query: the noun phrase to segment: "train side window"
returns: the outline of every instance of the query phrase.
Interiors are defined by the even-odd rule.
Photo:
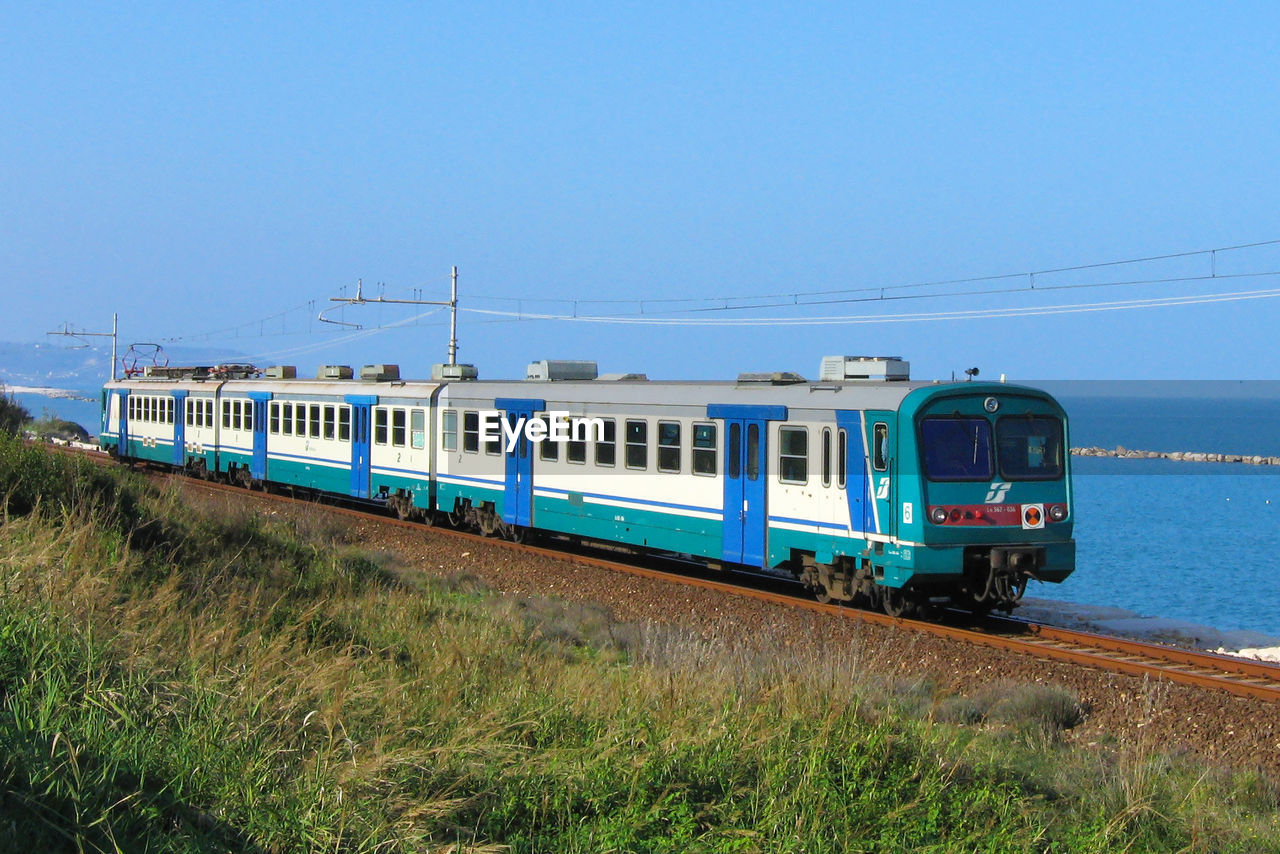
[[[243,422],[242,415],[242,403],[239,399],[232,402],[232,427],[236,430],[241,430]]]
[[[293,403],[284,403],[282,406],[282,412],[281,431],[283,435],[293,435]]]
[[[502,424],[505,419],[500,416],[490,421],[490,431],[489,435],[493,438],[486,438],[484,442],[484,452],[488,455],[497,456],[503,454],[503,429]]]
[[[336,433],[336,408],[330,404],[324,407],[323,413],[324,417],[323,422],[323,438],[329,440],[334,440]]]
[[[658,437],[657,466],[659,471],[664,472],[678,473],[680,469],[681,441],[681,425],[677,422],[658,421]]]
[[[222,403],[222,427],[225,429],[230,429],[231,423],[231,402],[225,399]]]
[[[396,408],[391,411],[391,442],[392,446],[402,448],[406,446],[406,410],[402,408]]]
[[[543,423],[547,425],[548,437],[539,443],[539,458],[545,461],[557,461],[559,456],[559,443],[550,439],[550,417],[545,413],[539,414],[539,420]]]
[[[280,404],[273,401],[269,407],[269,432],[274,435],[279,433],[280,421]]]
[[[717,430],[716,425],[712,424],[693,424],[693,440],[692,463],[693,473],[697,475],[716,475]]]
[[[747,441],[746,474],[748,479],[754,481],[760,476],[759,460],[760,456],[760,439],[759,424],[748,424],[747,433]]]
[[[727,452],[728,460],[728,473],[730,478],[737,479],[741,477],[741,458],[742,454],[741,425],[737,423],[731,423],[729,431],[729,439]]]
[[[251,401],[245,400],[247,401],[243,401],[244,425],[244,429],[248,431],[253,429],[253,415],[254,407]]]
[[[386,445],[388,441],[388,416],[386,408],[380,407],[374,408],[374,445]]]
[[[173,424],[175,421],[175,413],[176,401],[171,397],[166,398],[166,423]]]
[[[831,432],[830,428],[824,428],[822,434],[822,483],[823,487],[829,487],[831,484]]]
[[[807,482],[807,428],[781,427],[779,433],[779,478],[782,483],[803,484]]]
[[[351,407],[347,406],[341,406],[338,411],[338,435],[339,441],[345,442],[349,442],[351,438]]]
[[[448,452],[453,452],[457,450],[457,414],[456,410],[444,410],[442,414],[441,439],[441,450]]]
[[[568,426],[569,438],[566,444],[566,460],[571,463],[586,464],[586,439],[589,429],[586,422],[571,418]]]
[[[319,438],[321,433],[321,408],[319,404],[313,404],[309,406],[308,431],[308,435],[312,438]]]
[[[603,428],[602,434],[595,443],[595,461],[597,466],[616,466],[616,419],[602,419]]]
[[[626,420],[626,467],[632,469],[638,469],[642,470],[647,468],[647,420]]]
[[[882,422],[878,422],[874,424],[873,435],[873,468],[877,471],[886,471],[888,466],[888,425]]]
[[[414,409],[411,411],[410,424],[410,439],[412,448],[417,449],[421,449],[425,448],[426,438],[426,431],[425,410],[421,409]]]
[[[212,398],[205,400],[204,405],[205,417],[204,426],[210,428],[214,427],[214,403]]]
[[[476,453],[479,449],[479,419],[478,412],[474,411],[464,411],[463,416],[463,451],[470,453]]]
[[[838,431],[837,454],[837,484],[839,488],[845,489],[847,481],[847,432],[844,428]]]
[[[194,425],[193,421],[194,405],[194,401],[190,404],[184,399],[181,409],[182,409],[182,415],[181,420],[189,427]]]

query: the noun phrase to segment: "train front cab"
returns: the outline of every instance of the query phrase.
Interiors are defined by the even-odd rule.
[[[1075,554],[1066,416],[1050,396],[1036,390],[1001,384],[967,384],[915,390],[905,398],[899,410],[897,473],[890,481],[897,493],[896,544],[885,583],[907,587],[927,596],[930,590],[959,590],[977,604],[1006,609],[1020,597],[1027,580],[1061,582],[1073,571]]]

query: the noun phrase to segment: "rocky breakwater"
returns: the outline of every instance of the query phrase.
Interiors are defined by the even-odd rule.
[[[1104,457],[1131,459],[1165,459],[1192,462],[1231,463],[1280,466],[1280,457],[1204,452],[1175,451],[1171,452],[1134,450],[1120,446],[1113,449],[1094,447],[1071,448],[1071,453],[1075,456]]]

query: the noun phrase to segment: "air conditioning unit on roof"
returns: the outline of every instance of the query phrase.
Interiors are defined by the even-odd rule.
[[[820,381],[835,382],[855,380],[900,381],[909,380],[909,363],[896,356],[867,357],[863,356],[827,356],[822,358],[820,372]]]

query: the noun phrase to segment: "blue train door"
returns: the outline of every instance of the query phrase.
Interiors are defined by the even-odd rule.
[[[896,476],[894,459],[896,444],[896,413],[888,411],[870,411],[865,412],[867,448],[867,458],[870,499],[866,502],[865,519],[865,530],[891,536],[895,528]]]
[[[181,467],[185,462],[185,425],[186,403],[188,394],[187,390],[178,390],[173,392],[172,396],[174,400],[173,454],[173,465]]]
[[[370,431],[371,407],[378,401],[376,396],[346,396],[345,401],[352,406],[351,433],[351,471],[350,494],[356,498],[370,498],[371,464],[371,436]]]
[[[252,404],[253,442],[253,450],[250,468],[250,474],[253,479],[261,481],[266,479],[267,471],[267,405],[272,395],[268,392],[250,392],[249,396]]]
[[[864,532],[877,530],[867,520],[867,514],[871,512],[871,498],[869,486],[866,432],[862,413],[857,411],[836,411],[836,420],[838,431],[838,451],[844,464],[839,469],[839,486],[844,489],[849,513],[849,527],[852,532]]]
[[[507,450],[507,438],[503,435],[503,448],[505,460],[505,485],[502,518],[505,523],[527,527],[532,526],[533,492],[533,452],[530,441],[524,436],[523,426],[538,412],[545,409],[545,401],[532,399],[500,398],[495,400],[495,408],[505,411],[505,420],[511,429],[521,431],[513,449]]]
[[[118,456],[130,456],[128,447],[129,437],[128,401],[129,393],[128,389],[116,391],[116,399],[119,408],[118,415],[118,428],[119,432],[118,447]]]
[[[708,418],[724,420],[724,473],[722,554],[725,561],[763,567],[766,563],[767,529],[767,494],[768,422],[774,420],[786,420],[786,407],[772,406],[714,405],[708,406]]]

